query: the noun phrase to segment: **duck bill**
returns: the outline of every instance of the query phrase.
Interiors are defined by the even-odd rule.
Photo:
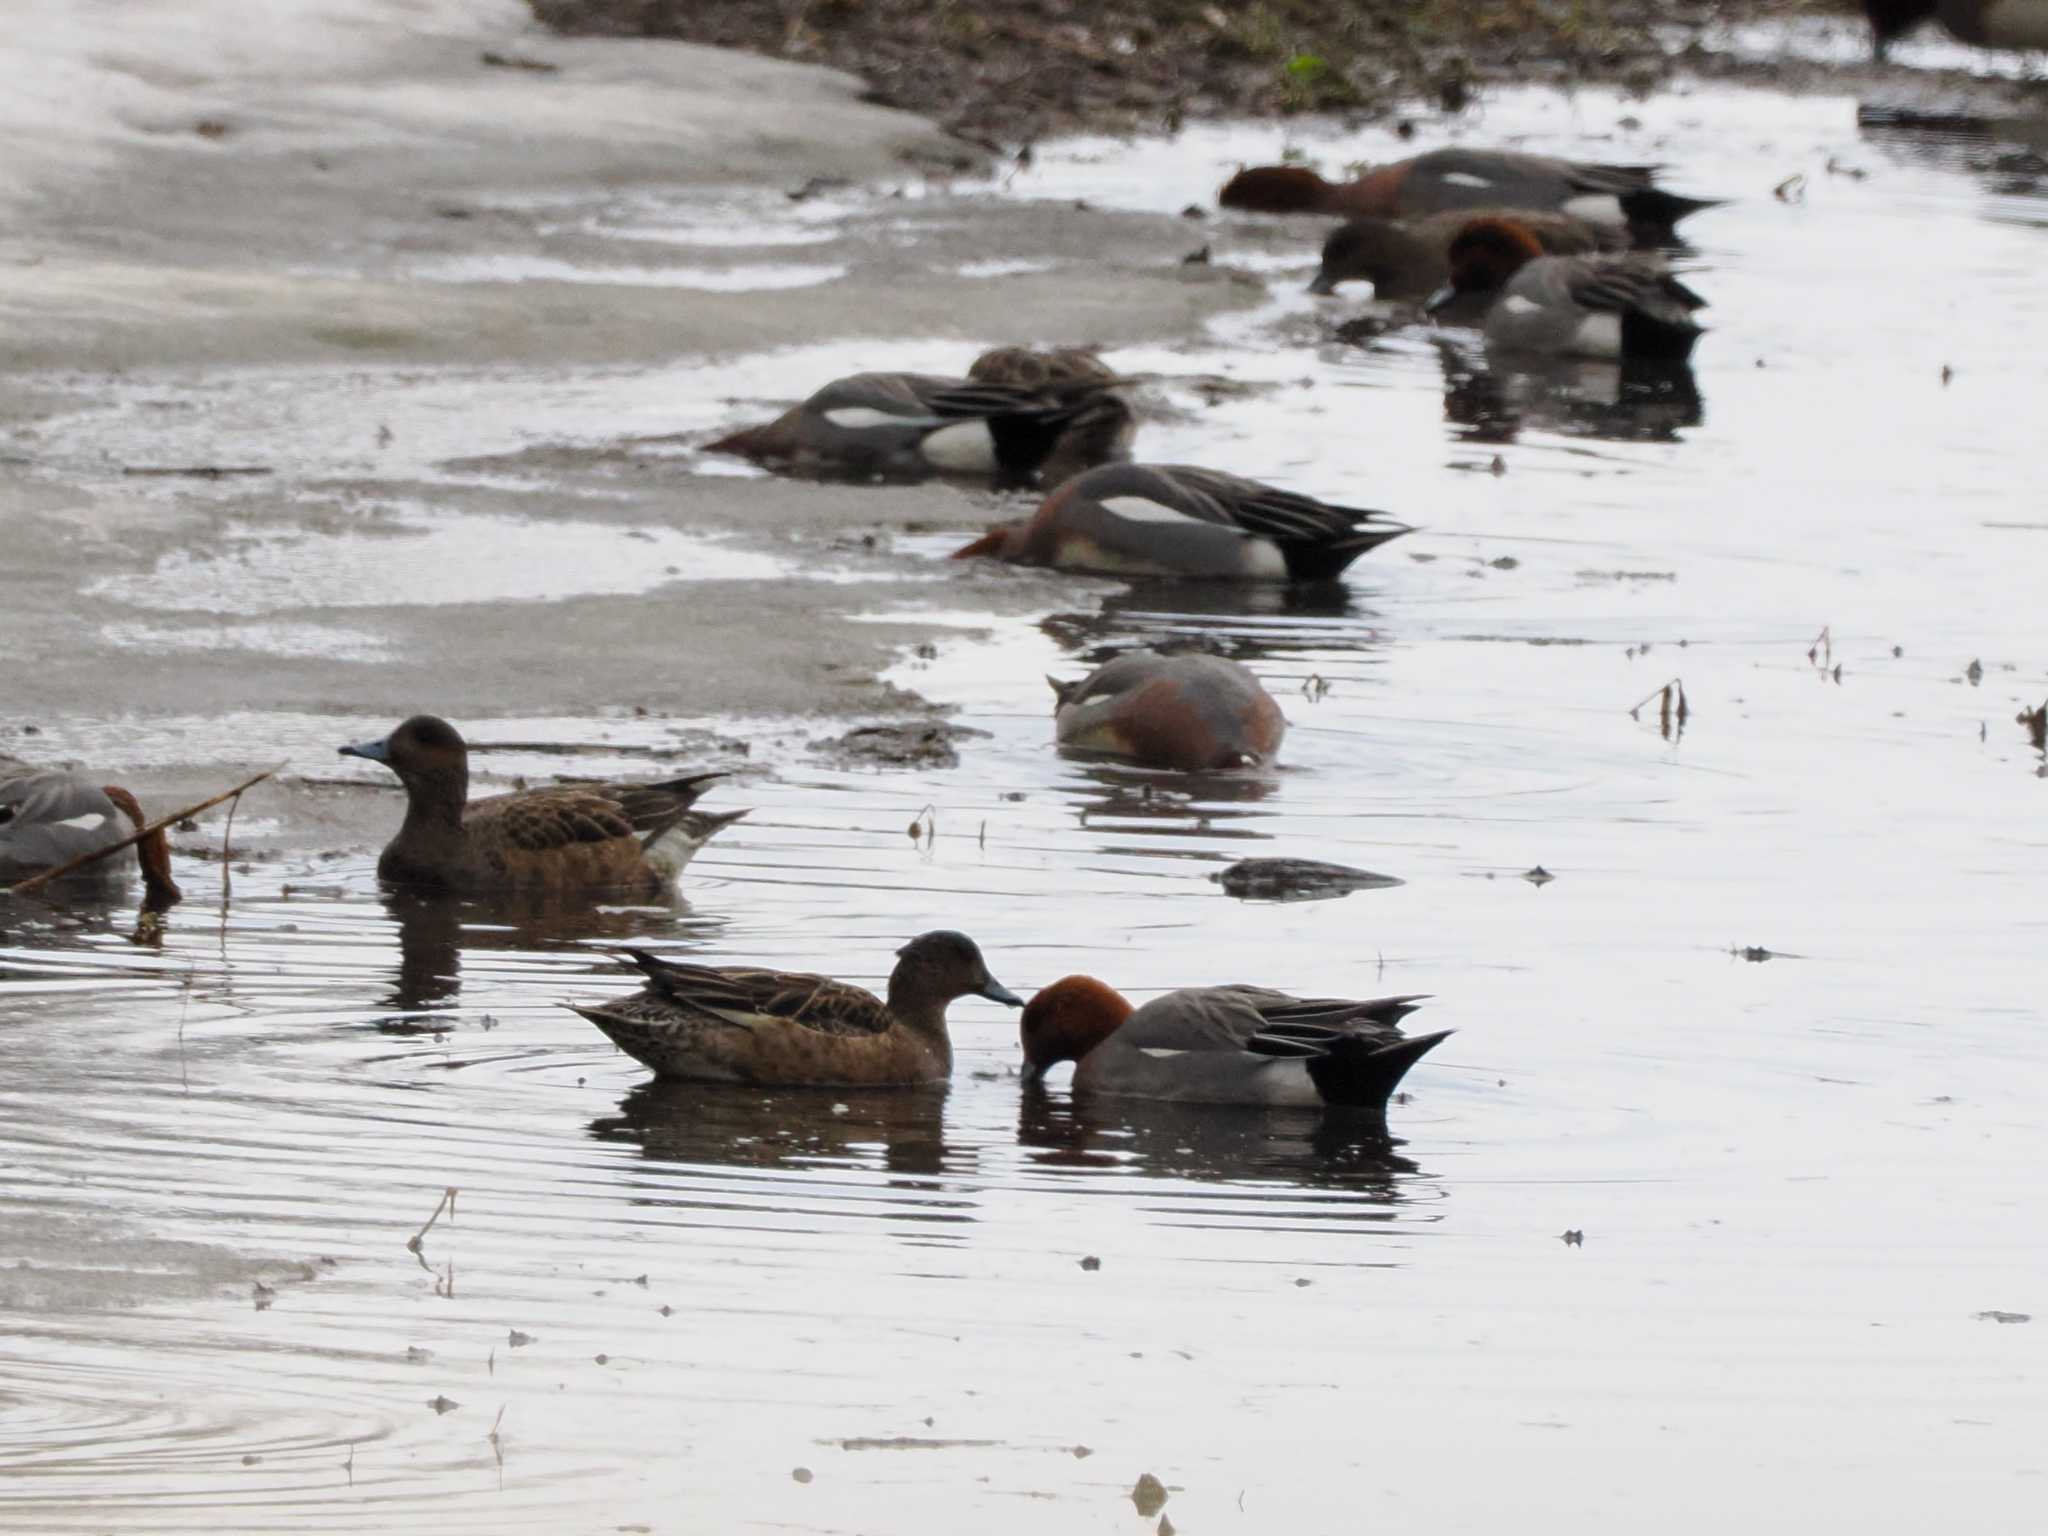
[[[1326,272],[1319,271],[1309,284],[1307,290],[1310,294],[1320,296],[1330,296],[1336,292],[1337,281]]]
[[[990,977],[977,990],[975,994],[1017,1009],[1024,1007],[1024,1000]]]
[[[388,765],[390,760],[387,739],[379,738],[338,748],[338,755],[349,755]]]
[[[1447,285],[1434,290],[1423,304],[1422,311],[1425,315],[1434,316],[1449,306],[1457,291],[1452,287]]]
[[[1027,1058],[1021,1070],[1021,1081],[1026,1085],[1036,1086],[1043,1083],[1049,1069],[1048,1063]]]

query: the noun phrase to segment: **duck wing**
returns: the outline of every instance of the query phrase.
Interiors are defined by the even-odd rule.
[[[1184,989],[1166,994],[1138,1008],[1118,1029],[1115,1039],[1140,1049],[1251,1051],[1260,1055],[1325,1055],[1328,1044],[1348,1034],[1377,1031],[1398,1039],[1397,1023],[1419,1003],[1419,995],[1362,1000],[1297,997],[1271,989],[1239,984]]]
[[[1224,473],[1191,466],[1159,466],[1151,475],[1159,484],[1159,499],[1187,516],[1271,539],[1277,543],[1332,544],[1352,537],[1361,523],[1391,523],[1390,515],[1381,511],[1340,506]]]
[[[868,990],[819,975],[743,967],[706,967],[674,962],[643,950],[629,950],[629,955],[647,977],[648,990],[664,1000],[715,1016],[743,1028],[768,1019],[793,1024],[827,1036],[869,1036],[887,1033],[894,1023],[885,1003]]]
[[[83,774],[61,771],[40,771],[0,780],[0,864],[12,868],[48,868],[119,841],[132,831],[102,787]]]
[[[722,772],[709,772],[661,782],[640,785],[578,780],[470,801],[464,812],[464,825],[473,838],[502,839],[506,846],[526,853],[543,853],[557,848],[622,839],[638,839],[644,849],[682,822],[708,783],[725,776]]]

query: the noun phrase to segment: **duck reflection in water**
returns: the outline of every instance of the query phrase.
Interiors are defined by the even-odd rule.
[[[1445,414],[1468,443],[1512,443],[1525,428],[1619,442],[1676,442],[1704,420],[1703,403],[1691,369],[1686,363],[1634,358],[1620,363],[1516,357],[1512,364],[1481,362],[1445,342],[1438,343],[1445,377]]]
[[[1098,611],[1054,614],[1040,621],[1041,631],[1085,665],[1096,665],[1133,646],[1183,650],[1193,643],[1214,654],[1249,665],[1270,659],[1294,660],[1306,649],[1367,652],[1383,643],[1374,613],[1360,602],[1357,590],[1338,582],[1304,585],[1153,582],[1141,582],[1106,598]]]
[[[1018,1138],[1038,1166],[1083,1170],[1130,1166],[1149,1176],[1217,1183],[1276,1183],[1349,1192],[1391,1209],[1441,1192],[1412,1159],[1399,1154],[1382,1114],[1349,1110],[1202,1105],[1131,1099],[1110,1100],[1050,1091],[1041,1085],[1027,1084],[1019,1107]]]
[[[588,1132],[594,1139],[636,1146],[645,1158],[673,1163],[773,1169],[843,1169],[929,1178],[972,1171],[973,1152],[947,1143],[944,1124],[945,1085],[880,1090],[802,1088],[769,1090],[741,1085],[653,1081],[642,1082],[623,1097],[617,1114],[592,1120]],[[919,1213],[926,1219],[972,1219],[964,1208],[955,1216],[926,1210]]]
[[[708,946],[723,920],[696,916],[682,899],[656,905],[593,906],[586,894],[533,892],[470,898],[386,887],[381,897],[386,912],[398,930],[399,958],[391,988],[378,1005],[392,1012],[376,1024],[385,1033],[410,1034],[437,1031],[447,1024],[433,1016],[453,1009],[460,993],[464,951],[543,951],[599,943],[623,944],[656,938],[699,938]],[[609,957],[592,954],[593,968],[604,969]]]

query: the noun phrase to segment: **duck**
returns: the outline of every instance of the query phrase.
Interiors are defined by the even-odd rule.
[[[1453,239],[1472,221],[1486,217],[1511,217],[1531,232],[1548,255],[1577,255],[1624,248],[1628,242],[1614,230],[1562,212],[1493,209],[1481,211],[1449,210],[1404,221],[1374,216],[1352,219],[1334,229],[1325,240],[1317,273],[1308,287],[1312,294],[1331,296],[1344,281],[1369,281],[1379,302],[1420,304],[1449,280],[1448,250]]]
[[[782,1087],[910,1087],[945,1081],[951,1074],[952,1052],[945,1016],[949,1002],[972,994],[1015,1008],[1024,1000],[994,980],[976,943],[958,931],[934,929],[898,948],[885,1001],[865,989],[818,975],[742,967],[713,967],[678,963],[640,949],[626,952],[646,979],[640,992],[602,1004],[568,1006],[605,1033],[619,1048],[666,1079]]]
[[[1262,580],[1301,583],[1333,581],[1362,554],[1412,529],[1383,512],[1338,506],[1225,473],[1184,465],[1110,464],[1087,470],[1054,488],[1030,518],[997,525],[954,552],[952,558],[990,557],[1014,563],[1083,572],[1177,578]]]
[[[999,489],[1037,484],[1056,454],[1063,457],[1052,473],[1068,472],[1127,454],[1136,423],[1129,404],[1106,387],[1113,379],[1079,376],[1028,384],[906,373],[863,373],[833,381],[772,422],[733,433],[709,444],[706,450],[743,456],[770,467],[809,473],[920,477],[936,473],[990,477]]]
[[[1474,221],[1456,236],[1448,251],[1452,281],[1424,307],[1436,313],[1463,295],[1495,295],[1484,316],[1484,333],[1490,349],[1606,360],[1640,359],[1673,362],[1686,360],[1703,329],[1692,316],[1706,301],[1672,275],[1660,257],[1640,252],[1567,257],[1543,255],[1538,239],[1515,219],[1489,218]]]
[[[148,820],[136,796],[121,785],[100,783],[100,775],[74,770],[35,769],[17,759],[0,760],[0,884],[21,880],[117,844],[146,827]],[[136,843],[137,859],[149,903],[160,908],[181,901],[182,894],[173,877],[167,840],[160,828]],[[123,878],[124,864],[111,858],[79,870],[74,878],[82,882],[109,883]]]
[[[1930,18],[1938,19],[1945,30],[1960,41],[1981,47],[2026,50],[2048,49],[2048,0],[1864,0],[1864,9],[1872,28],[1874,57],[1881,62],[1886,58],[1890,44]]]
[[[1218,193],[1221,207],[1264,213],[1329,213],[1355,217],[1409,218],[1454,209],[1516,208],[1563,212],[1627,234],[1637,246],[1673,244],[1678,222],[1723,200],[1684,197],[1655,186],[1657,167],[1576,161],[1516,151],[1448,147],[1372,168],[1351,182],[1333,183],[1304,166],[1256,166],[1239,171]]]
[[[1017,346],[999,346],[981,353],[969,367],[966,377],[973,382],[1012,385],[1034,389],[1090,380],[1107,386],[1120,382],[1119,375],[1104,362],[1093,348],[1076,346],[1039,349]]]
[[[1055,735],[1061,747],[1113,755],[1147,767],[1196,772],[1261,764],[1274,758],[1287,725],[1278,705],[1250,669],[1233,660],[1200,652],[1165,653],[1140,648],[1116,656],[1076,683],[1047,678],[1055,694]]]
[[[390,884],[469,894],[501,890],[545,891],[600,890],[645,896],[660,896],[709,837],[747,814],[745,810],[716,814],[694,813],[690,807],[723,772],[704,772],[657,783],[576,782],[529,788],[470,801],[467,744],[455,727],[440,717],[422,714],[409,718],[385,737],[338,748],[339,753],[383,764],[398,777],[408,793],[403,825],[379,856],[378,875]]]
[[[1025,1081],[1041,1084],[1049,1068],[1065,1060],[1076,1062],[1072,1085],[1076,1094],[1272,1107],[1320,1107],[1383,1112],[1408,1069],[1453,1032],[1408,1036],[1398,1026],[1424,999],[1415,995],[1371,999],[1303,998],[1258,986],[1228,985],[1177,989],[1136,1008],[1111,986],[1089,975],[1070,975],[1038,991],[1021,1014],[1020,1033]]]

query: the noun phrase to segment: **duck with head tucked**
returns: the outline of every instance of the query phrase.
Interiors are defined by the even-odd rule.
[[[378,875],[392,884],[471,894],[499,891],[605,891],[644,896],[660,896],[709,837],[748,813],[705,814],[690,809],[709,783],[727,775],[715,771],[647,784],[591,782],[532,787],[472,801],[468,799],[468,747],[458,731],[439,716],[419,715],[407,720],[384,738],[341,747],[338,752],[380,763],[397,775],[408,794],[405,820],[378,860]]]
[[[708,445],[708,450],[745,456],[769,467],[803,473],[917,478],[937,473],[991,477],[998,488],[1030,485],[1055,468],[1069,472],[1125,454],[1136,424],[1129,405],[1107,387],[1115,380],[1072,369],[1034,384],[901,373],[863,373],[831,382],[772,422],[733,433]]]
[[[1029,519],[998,525],[953,553],[955,558],[988,556],[1014,563],[1085,572],[1174,578],[1264,580],[1304,583],[1335,580],[1357,557],[1411,529],[1382,512],[1338,506],[1225,473],[1182,465],[1112,464],[1089,470],[1058,485]]]
[[[1638,359],[1676,362],[1687,359],[1703,329],[1692,316],[1706,301],[1675,277],[1660,258],[1647,252],[1569,257],[1545,256],[1537,239],[1514,219],[1490,218],[1473,221],[1452,242],[1448,252],[1452,280],[1426,307],[1435,312],[1462,296],[1493,297],[1483,319],[1487,345],[1507,351],[1608,360]]]
[[[1676,222],[1719,202],[1676,195],[1655,186],[1656,167],[1575,161],[1521,152],[1449,147],[1375,167],[1348,183],[1331,183],[1304,166],[1256,166],[1238,172],[1218,194],[1221,207],[1268,213],[1325,213],[1354,217],[1411,218],[1449,210],[1501,208],[1557,211],[1625,233],[1639,246],[1662,245],[1676,241]]]
[[[1250,669],[1233,660],[1199,652],[1167,654],[1141,648],[1120,654],[1075,684],[1047,678],[1056,695],[1056,739],[1061,747],[1118,756],[1143,766],[1195,772],[1253,765],[1271,761],[1285,735],[1286,721],[1277,704]]]
[[[1076,1061],[1072,1085],[1077,1093],[1211,1104],[1362,1109],[1381,1113],[1408,1069],[1452,1032],[1407,1037],[1398,1025],[1422,1000],[1414,995],[1373,999],[1299,998],[1274,990],[1237,984],[1172,991],[1135,1009],[1123,996],[1096,978],[1076,974],[1040,990],[1023,1011],[1020,1028],[1026,1082],[1038,1082],[1059,1061]]]
[[[120,785],[100,784],[95,775],[73,770],[36,770],[12,758],[0,758],[0,885],[30,877],[119,843],[148,824],[137,797]],[[158,909],[183,899],[172,875],[168,845],[161,828],[135,845],[148,902]],[[112,885],[126,879],[126,862],[110,857],[67,877],[85,884]]]
[[[1385,303],[1421,304],[1450,279],[1448,251],[1453,239],[1475,220],[1487,217],[1511,217],[1536,237],[1546,255],[1577,255],[1624,248],[1628,242],[1613,230],[1565,213],[1499,210],[1452,210],[1405,220],[1376,217],[1357,217],[1336,228],[1325,240],[1317,273],[1308,287],[1311,293],[1330,296],[1344,281],[1369,281],[1373,286],[1375,300]]]
[[[953,930],[925,932],[899,949],[885,1000],[862,988],[814,974],[681,964],[644,951],[628,952],[647,979],[641,992],[607,1003],[571,1006],[629,1055],[668,1079],[767,1086],[908,1087],[944,1081],[951,1074],[952,1052],[945,1014],[950,1001],[972,994],[1017,1008],[1024,1002],[994,979],[974,941]]]

